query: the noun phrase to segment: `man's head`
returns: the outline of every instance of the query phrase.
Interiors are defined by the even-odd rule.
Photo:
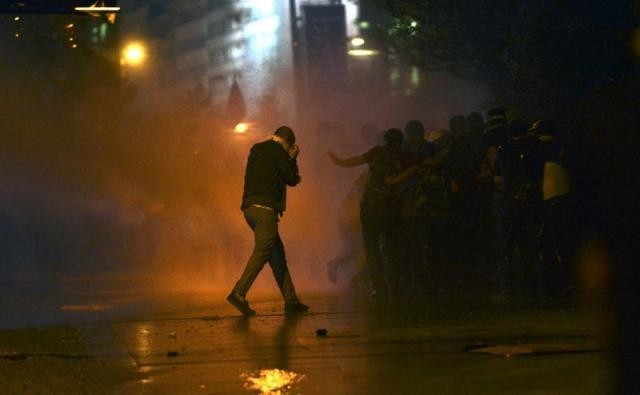
[[[555,136],[557,133],[557,129],[553,121],[539,120],[534,122],[529,131],[538,135],[545,136]]]
[[[423,124],[417,120],[410,120],[406,125],[404,130],[407,140],[416,141],[423,141],[425,132]]]
[[[469,130],[477,134],[483,132],[484,128],[484,120],[481,114],[477,112],[472,112],[467,115],[466,122]]]
[[[503,108],[499,107],[491,109],[487,113],[487,119],[489,120],[493,119],[500,118],[506,119],[506,114],[507,110]]]
[[[402,145],[404,138],[402,131],[396,128],[391,128],[384,133],[384,140],[386,145],[393,148],[400,149]]]
[[[487,116],[487,121],[485,127],[485,131],[488,132],[499,130],[503,130],[506,128],[508,128],[506,114],[506,110],[502,108],[495,108],[488,111]]]
[[[528,129],[527,125],[525,121],[520,119],[516,119],[511,121],[508,125],[509,129],[509,137],[512,138],[520,138],[524,136],[526,136]]]
[[[449,123],[450,128],[449,131],[455,134],[460,134],[465,132],[466,128],[466,121],[464,116],[462,115],[456,115],[452,117],[451,116]]]
[[[293,131],[290,127],[286,126],[280,126],[274,133],[274,135],[278,137],[288,144],[289,146],[293,146],[295,144],[296,138],[295,140],[295,135]]]

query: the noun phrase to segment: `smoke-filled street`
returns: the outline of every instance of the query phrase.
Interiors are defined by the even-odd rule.
[[[640,0],[577,1],[423,0],[0,0],[0,392],[11,394],[591,394],[640,395],[640,315],[639,214],[637,153],[640,146]]]

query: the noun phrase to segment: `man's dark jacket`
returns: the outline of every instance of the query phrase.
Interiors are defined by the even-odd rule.
[[[296,186],[300,180],[296,159],[292,159],[280,144],[272,140],[267,141],[256,144],[251,149],[247,164],[245,175],[244,190],[241,209],[245,209],[254,204],[270,207],[281,213],[285,211],[286,205],[286,186]]]

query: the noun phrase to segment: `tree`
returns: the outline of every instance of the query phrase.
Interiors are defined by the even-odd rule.
[[[585,93],[625,76],[635,67],[629,49],[629,37],[637,23],[632,0],[589,1],[577,0],[560,1],[556,0],[378,0],[396,19],[391,27],[381,29],[393,54],[425,70],[445,71],[488,84],[500,101],[527,109],[531,112],[554,116],[573,107]]]

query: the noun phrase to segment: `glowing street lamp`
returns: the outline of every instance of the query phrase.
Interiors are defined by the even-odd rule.
[[[367,47],[364,38],[360,37],[353,37],[350,41],[350,47],[349,45],[348,55],[355,57],[369,57],[379,55],[380,51],[373,49]]]
[[[353,39],[352,37],[351,44],[352,46],[358,48],[356,47],[361,47],[365,44],[365,40],[363,38],[359,37],[354,37]]]
[[[249,124],[245,122],[239,122],[234,128],[234,133],[239,134],[245,134],[249,129]]]
[[[368,57],[375,56],[380,54],[380,51],[376,50],[368,49],[352,49],[348,51],[349,56],[360,57]]]
[[[147,52],[145,46],[138,42],[131,42],[125,46],[122,52],[121,61],[122,65],[137,67],[142,65],[145,61],[147,56]]]

